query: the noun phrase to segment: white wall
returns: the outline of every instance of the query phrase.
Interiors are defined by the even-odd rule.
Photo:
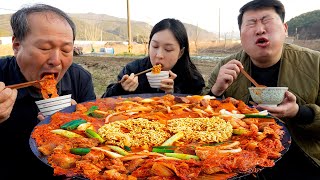
[[[7,36],[9,37],[0,37],[0,44],[4,45],[11,44],[12,44],[12,36]]]
[[[127,42],[119,41],[87,41],[75,40],[74,44],[77,45],[92,45],[90,44],[95,45],[105,45],[107,43],[114,43],[127,44]]]

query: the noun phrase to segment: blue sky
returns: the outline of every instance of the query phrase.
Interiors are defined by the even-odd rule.
[[[130,8],[131,20],[143,21],[153,25],[162,19],[167,18],[176,18],[186,23],[196,25],[211,32],[219,32],[219,9],[220,11],[220,28],[221,32],[225,32],[238,33],[237,20],[238,11],[240,7],[250,0],[129,0],[130,4]],[[90,12],[100,14],[106,14],[117,17],[123,18],[127,17],[126,0],[79,0],[75,1],[61,0],[3,0],[0,6],[0,14],[7,14],[12,13],[21,7],[27,4],[42,3],[49,4],[59,8],[68,13],[85,13]],[[320,0],[307,0],[295,2],[293,4],[293,0],[282,0],[283,3],[286,9],[286,21],[303,13],[318,9],[320,9]]]

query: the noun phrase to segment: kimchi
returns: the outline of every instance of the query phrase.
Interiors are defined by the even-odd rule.
[[[175,96],[170,94],[161,97],[143,98],[139,97],[98,99],[94,102],[87,102],[76,105],[76,111],[69,113],[58,112],[54,114],[49,123],[37,126],[32,134],[40,153],[46,157],[50,166],[54,169],[54,175],[64,175],[68,177],[81,176],[90,179],[214,179],[226,179],[245,174],[257,172],[265,167],[271,167],[275,165],[275,161],[281,157],[284,147],[281,141],[285,131],[272,117],[261,115],[257,109],[247,106],[241,101],[230,98],[219,100],[209,96]]]
[[[60,96],[57,93],[57,86],[56,88],[57,83],[56,78],[55,80],[54,74],[49,74],[51,75],[46,75],[42,78],[40,82],[41,88],[41,93],[44,99],[52,98]]]
[[[160,64],[156,65],[155,65],[152,67],[152,71],[150,71],[154,74],[158,74],[162,71],[161,70],[162,65]]]

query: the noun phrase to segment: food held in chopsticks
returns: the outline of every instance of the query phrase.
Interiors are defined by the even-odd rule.
[[[161,70],[162,65],[160,64],[156,65],[155,65],[152,67],[152,71],[150,71],[154,74],[158,74],[162,71]]]
[[[46,75],[42,78],[40,83],[41,87],[41,92],[44,99],[52,98],[60,96],[57,93],[57,86],[56,88],[57,83],[56,78],[55,80],[54,74],[49,74],[51,75]]]
[[[161,71],[161,66],[163,65],[159,64],[154,66],[153,67],[140,72],[135,74],[135,76],[139,76],[140,75],[151,71],[152,74],[159,74]],[[119,81],[118,82],[118,83],[122,83],[122,80],[121,80]]]

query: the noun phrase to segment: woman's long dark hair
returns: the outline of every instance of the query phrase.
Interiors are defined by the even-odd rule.
[[[179,79],[183,79],[183,81],[186,81],[194,79],[194,75],[195,76],[199,77],[197,79],[204,81],[202,76],[194,64],[191,60],[189,52],[189,44],[187,32],[182,22],[176,19],[167,18],[162,20],[155,25],[152,30],[149,39],[149,49],[150,47],[150,43],[152,38],[154,34],[160,31],[168,29],[172,32],[178,42],[180,46],[180,50],[184,48],[184,52],[182,56],[180,57],[175,65],[172,69],[173,72],[177,74],[177,80]]]

